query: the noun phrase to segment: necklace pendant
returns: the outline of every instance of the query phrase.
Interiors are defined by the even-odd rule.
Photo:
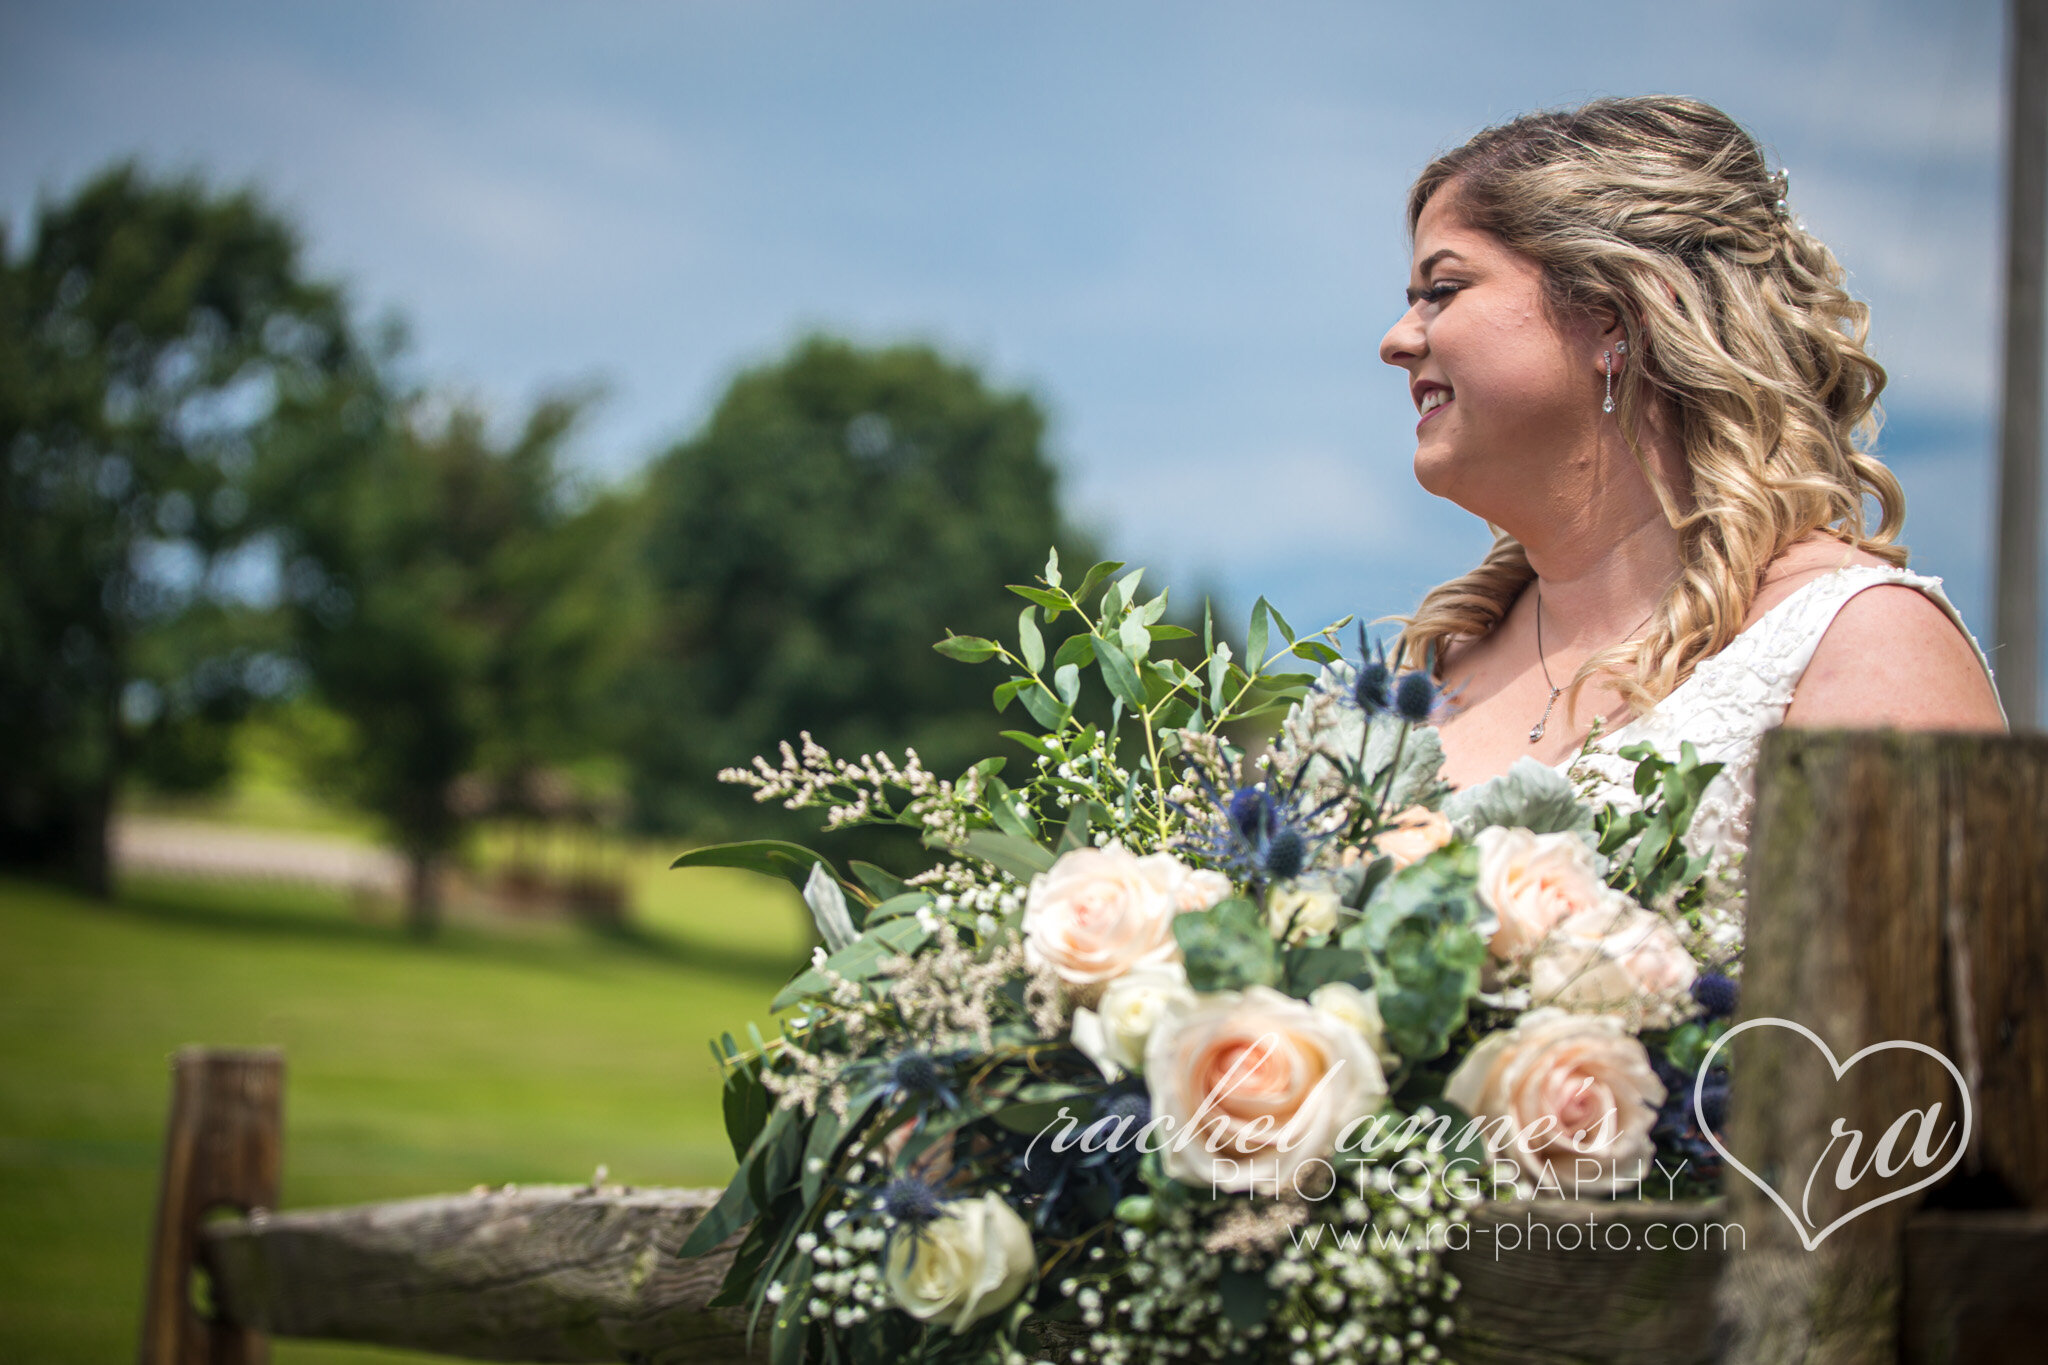
[[[1534,744],[1540,741],[1546,731],[1548,719],[1555,701],[1560,694],[1562,689],[1553,687],[1542,716],[1537,723],[1530,731],[1528,737],[1530,743]]]

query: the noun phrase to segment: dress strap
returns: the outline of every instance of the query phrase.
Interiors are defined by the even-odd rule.
[[[1851,565],[1810,581],[1780,602],[1735,643],[1742,644],[1756,636],[1752,648],[1738,651],[1733,644],[1723,654],[1729,665],[1746,664],[1765,678],[1769,704],[1778,709],[1789,705],[1795,689],[1834,618],[1852,597],[1871,587],[1892,584],[1914,587],[1936,603],[1969,642],[1997,699],[1997,687],[1990,660],[1945,592],[1941,578],[1889,565]],[[2006,720],[2002,699],[1998,699],[2002,722]]]

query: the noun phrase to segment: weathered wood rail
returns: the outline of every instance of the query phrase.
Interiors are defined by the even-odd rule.
[[[1881,1041],[1918,1041],[1954,1059],[1976,1120],[1961,1164],[1941,1182],[1857,1215],[1806,1250],[1789,1216],[1750,1183],[1731,1177],[1727,1199],[1695,1204],[1531,1202],[1490,1206],[1470,1250],[1452,1254],[1463,1287],[1460,1356],[1465,1365],[1842,1362],[1924,1365],[2041,1359],[2048,1328],[2048,862],[2048,738],[1779,731],[1765,740],[1750,869],[1750,939],[1742,1017],[1797,1020],[1844,1058]],[[146,1365],[262,1362],[266,1336],[329,1338],[430,1350],[470,1359],[711,1365],[749,1360],[741,1315],[710,1307],[730,1251],[687,1262],[675,1253],[718,1192],[551,1185],[329,1210],[274,1212],[283,1060],[275,1055],[190,1050],[179,1054],[141,1361]],[[1820,1051],[1789,1031],[1758,1029],[1743,1038],[1729,1146],[1791,1200],[1826,1149],[1836,1117],[1876,1135],[1901,1108],[1928,1102],[1924,1081],[1873,1066],[1834,1073]],[[1855,1195],[1821,1191],[1820,1223],[1850,1211]],[[1496,1253],[1490,1235],[1505,1229],[1515,1242]]]

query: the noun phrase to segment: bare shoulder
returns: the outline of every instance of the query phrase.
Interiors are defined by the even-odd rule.
[[[1918,589],[1906,584],[1879,584],[1855,593],[1839,608],[1799,683],[1785,717],[1785,724],[1812,727],[1984,730],[2004,730],[1995,695],[1971,644],[1939,604]]]
[[[1848,545],[1823,532],[1816,531],[1783,550],[1767,570],[1751,607],[1748,624],[1754,621],[1807,583],[1845,567],[1862,565],[1883,567],[1888,562],[1871,552]]]

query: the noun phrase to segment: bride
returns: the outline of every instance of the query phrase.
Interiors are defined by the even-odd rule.
[[[1594,800],[1632,801],[1617,746],[1647,739],[1674,757],[1682,740],[1728,766],[1710,788],[1689,842],[1723,860],[1746,847],[1759,738],[1774,724],[2002,731],[2007,724],[1984,656],[1936,579],[1907,570],[1901,486],[1869,449],[1884,372],[1864,349],[1868,309],[1850,297],[1834,256],[1792,216],[1756,142],[1721,111],[1689,99],[1603,99],[1569,111],[1529,115],[1486,131],[1427,166],[1408,195],[1413,260],[1406,311],[1381,341],[1381,358],[1405,371],[1419,415],[1414,471],[1423,487],[1485,519],[1497,538],[1477,568],[1429,592],[1404,624],[1398,655],[1411,666],[1431,657],[1456,700],[1440,727],[1447,782],[1462,788],[1498,776],[1525,755],[1574,777]],[[1865,498],[1876,501],[1878,525],[1865,525]]]

